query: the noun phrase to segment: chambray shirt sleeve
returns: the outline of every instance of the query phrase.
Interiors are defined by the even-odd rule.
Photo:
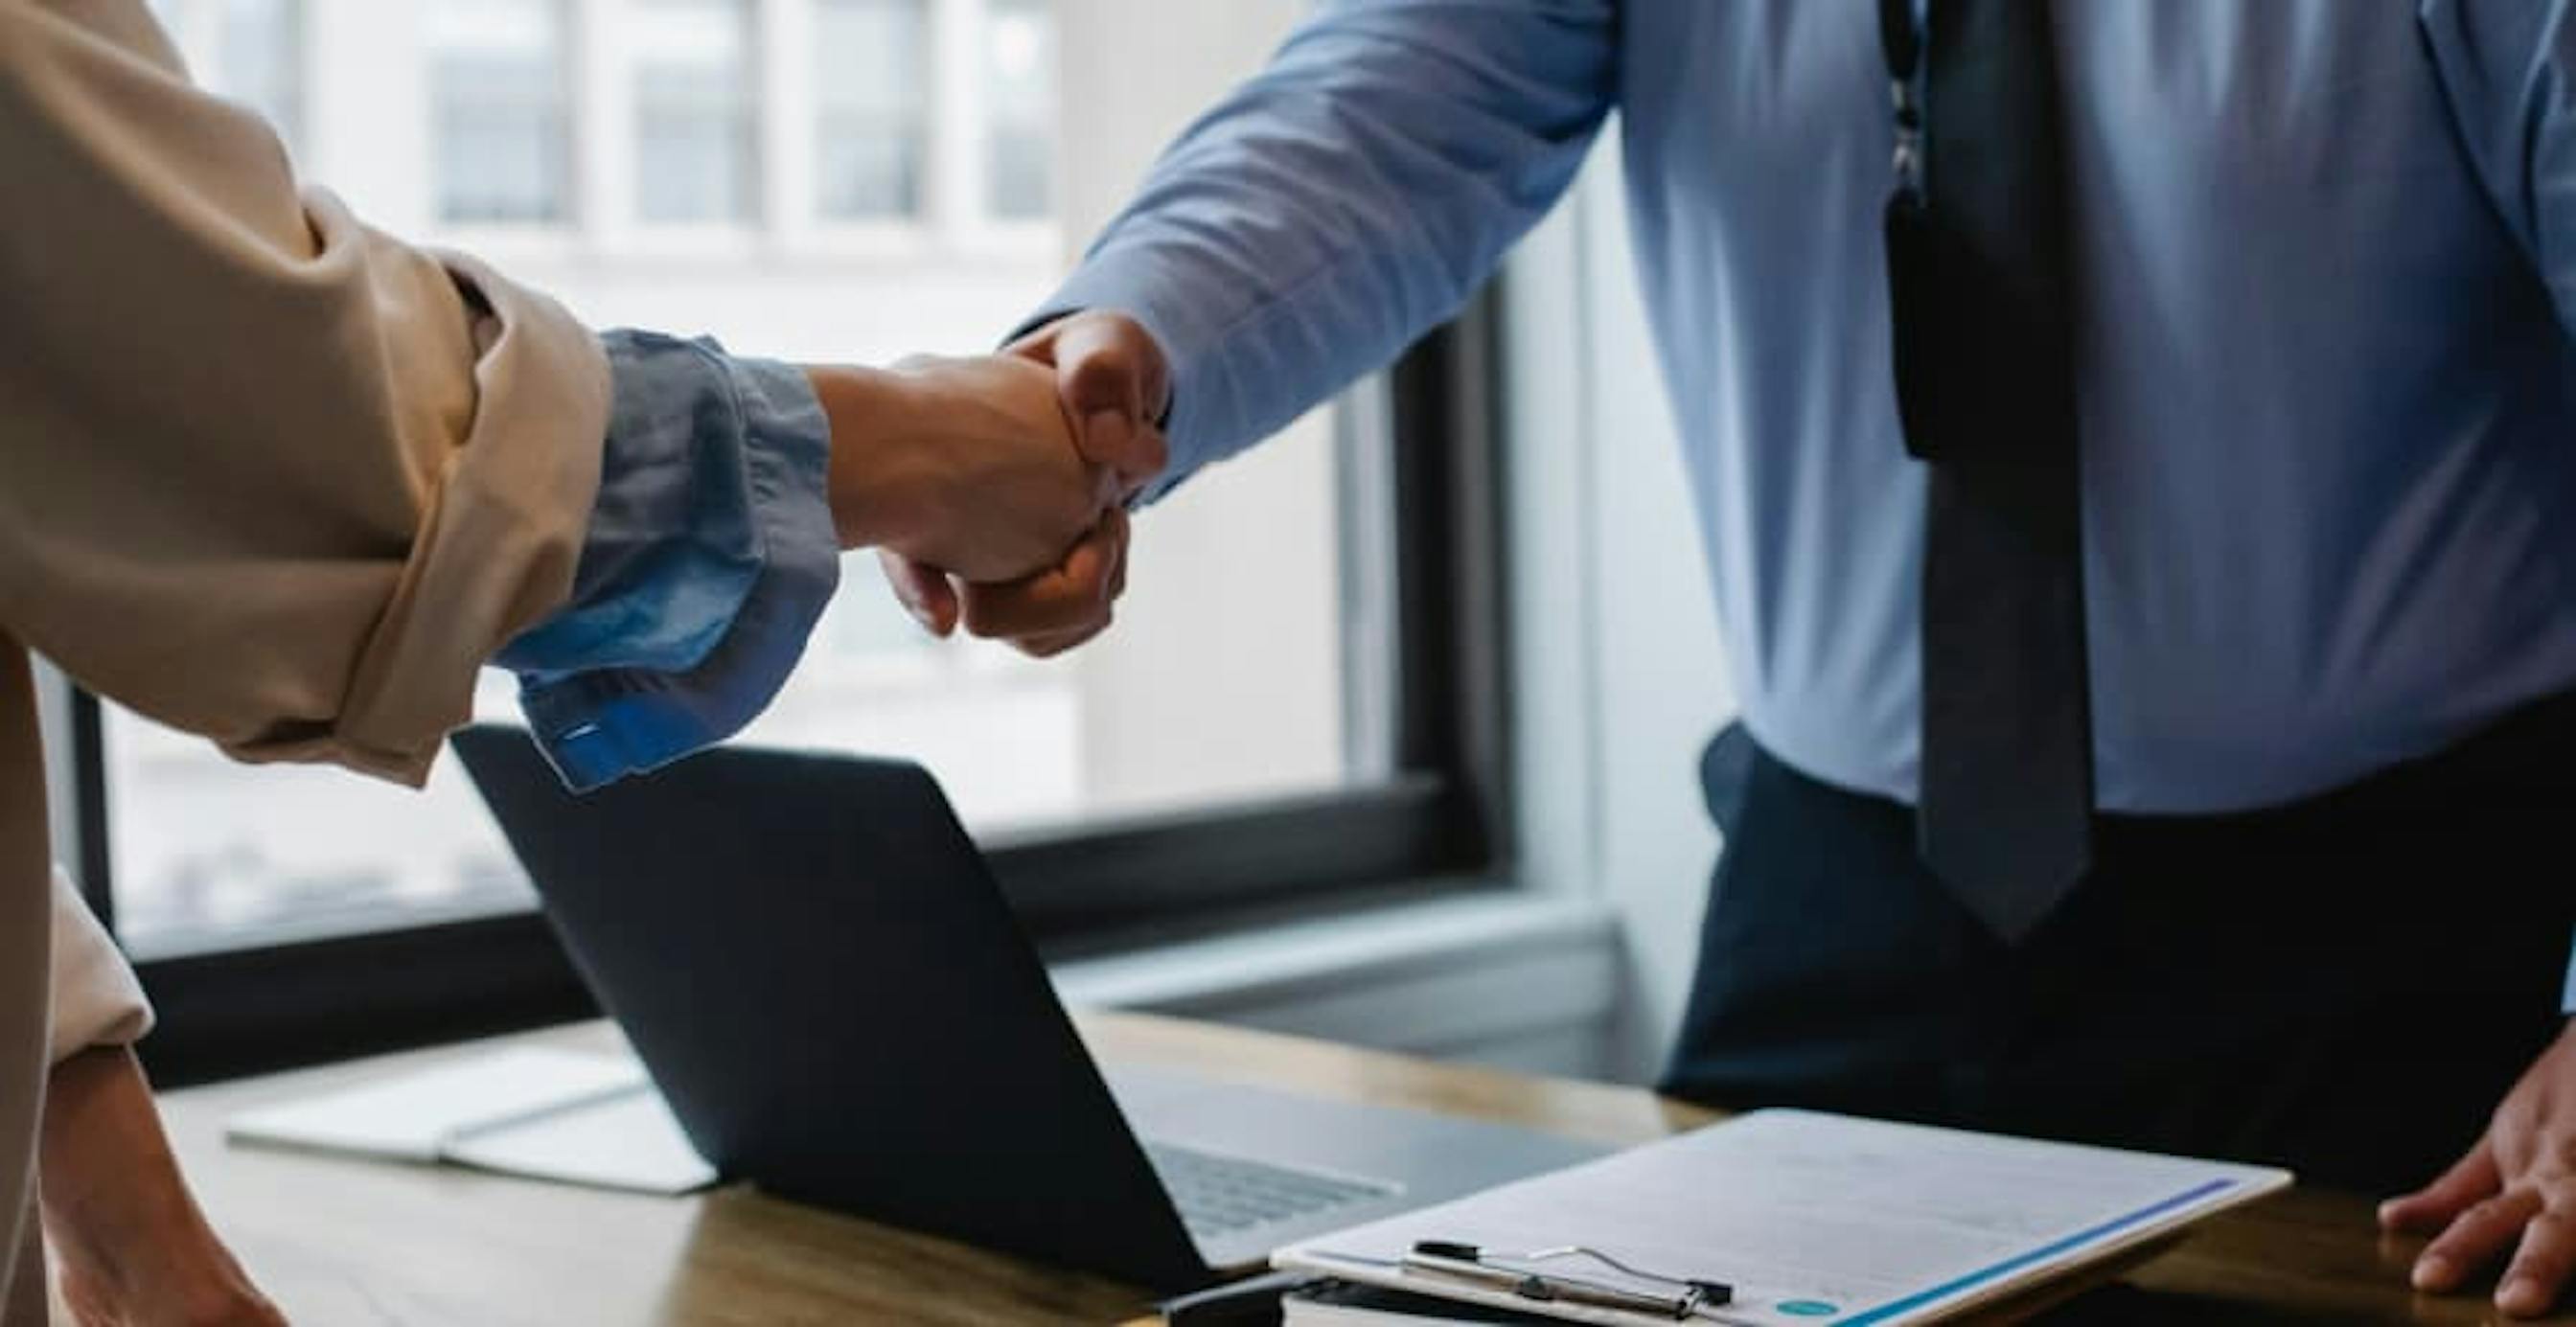
[[[763,709],[793,669],[838,580],[839,550],[826,495],[829,425],[804,374],[788,364],[729,356],[716,342],[620,330],[601,337],[612,370],[613,398],[601,483],[569,601],[557,613],[514,639],[494,661],[519,675],[522,706],[536,740],[569,786],[584,791],[661,766],[734,734]]]
[[[1068,281],[1028,323],[1031,327],[1081,309],[1112,309],[1134,316],[1161,344],[1172,369],[1171,468],[1152,498],[1195,470],[1269,436],[1451,315],[1570,184],[1614,97],[1617,39],[1614,0],[1332,0],[1289,39],[1268,67],[1210,112],[1173,145]]]
[[[2565,1014],[2576,1015],[2576,956],[2572,956],[2568,973],[2562,987],[2561,1012]]]
[[[2576,339],[2576,4],[2566,0],[2419,0],[2418,21],[2445,92],[2459,141],[2502,220],[2545,284],[2563,331]],[[2562,991],[2562,1012],[2576,1015],[2576,950]]]

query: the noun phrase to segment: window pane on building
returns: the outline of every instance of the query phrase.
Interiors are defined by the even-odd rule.
[[[986,70],[990,126],[988,162],[990,207],[997,217],[1014,220],[1041,219],[1052,214],[1055,147],[1055,21],[1052,0],[993,0],[989,13]]]
[[[296,147],[303,126],[305,5],[299,0],[151,0],[150,9],[181,53],[192,74],[207,90],[247,106],[267,120],[290,149]]]
[[[220,67],[213,76],[218,91],[251,107],[266,118],[288,144],[295,144],[301,128],[301,5],[295,0],[223,0]]]
[[[751,220],[758,192],[758,116],[752,77],[752,7],[741,0],[636,0],[628,13],[637,132],[636,175],[638,217],[653,223],[719,223]]]
[[[566,74],[563,13],[556,0],[445,0],[424,8],[429,54],[438,216],[452,223],[535,223],[567,221],[569,214],[570,81]]]
[[[820,0],[815,13],[816,197],[821,215],[832,220],[907,218],[921,214],[928,149],[928,70],[930,54],[923,0]]]

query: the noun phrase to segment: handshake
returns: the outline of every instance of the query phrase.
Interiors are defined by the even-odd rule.
[[[962,624],[974,635],[1005,639],[1038,658],[1069,650],[1106,630],[1124,583],[1128,528],[1124,505],[1165,467],[1166,447],[1159,425],[1170,390],[1162,350],[1134,320],[1110,313],[1078,313],[1035,331],[998,355],[961,359],[911,359],[890,369],[815,368],[808,371],[831,426],[830,500],[842,546],[876,548],[897,597],[925,628],[944,637]]]

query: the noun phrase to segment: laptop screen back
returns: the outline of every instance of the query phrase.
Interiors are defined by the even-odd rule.
[[[545,901],[557,932],[601,1004],[620,1022],[694,1142],[718,1169],[786,1197],[1167,1290],[1207,1279],[1203,1265],[976,850],[926,771],[901,762],[722,748],[582,797],[567,793],[524,732],[480,727],[458,735],[454,744]]]

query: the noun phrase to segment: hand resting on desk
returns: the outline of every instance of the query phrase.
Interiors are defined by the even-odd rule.
[[[2517,1317],[2547,1313],[2576,1271],[2576,1025],[2571,1025],[2536,1061],[2499,1106],[2486,1133],[2455,1166],[2421,1191],[2388,1201],[2379,1211],[2383,1227],[2414,1233],[2438,1233],[2414,1265],[2412,1280],[2417,1289],[2438,1293],[2458,1290],[2475,1274],[2513,1252],[2494,1299],[2499,1308]]]

